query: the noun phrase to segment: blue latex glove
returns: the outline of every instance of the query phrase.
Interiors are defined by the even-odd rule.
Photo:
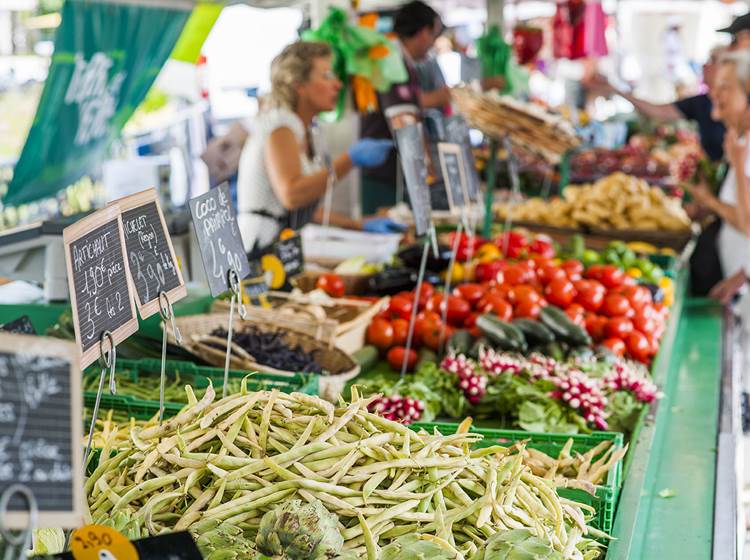
[[[368,220],[363,223],[363,231],[374,233],[401,233],[407,230],[405,226],[385,217],[381,217],[377,218],[373,218]]]
[[[358,167],[377,167],[385,163],[388,156],[394,145],[392,140],[382,139],[363,138],[352,145],[349,149],[348,153],[354,165]]]

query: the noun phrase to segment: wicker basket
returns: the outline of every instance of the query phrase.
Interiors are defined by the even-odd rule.
[[[268,299],[273,307],[267,308],[257,305],[246,305],[247,319],[252,322],[291,330],[310,336],[330,347],[335,346],[348,354],[352,354],[364,347],[367,328],[373,317],[387,305],[388,298],[384,298],[374,303],[345,299],[333,299],[333,305],[323,307],[327,317],[323,319],[304,313],[280,313],[278,307],[295,300],[288,294],[283,292],[270,292]],[[212,313],[228,313],[229,302],[217,299],[212,306]]]
[[[261,320],[241,320],[235,314],[234,325],[234,332],[241,332],[250,325],[264,332],[282,332],[286,344],[293,346],[299,345],[307,353],[315,353],[319,364],[331,374],[320,374],[319,385],[320,396],[334,402],[343,390],[347,382],[355,377],[360,371],[359,365],[345,352],[335,347],[330,347],[312,337],[295,331],[267,325]],[[219,328],[226,329],[228,318],[227,314],[203,314],[176,318],[176,323],[183,336],[185,348],[207,362],[218,367],[224,367],[226,356],[226,340],[211,336],[212,332]],[[233,341],[231,349],[230,364],[231,369],[241,369],[288,376],[299,372],[279,370],[269,366],[256,362],[255,358]]]

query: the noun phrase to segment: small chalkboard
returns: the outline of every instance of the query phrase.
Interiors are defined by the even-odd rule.
[[[277,242],[274,247],[274,252],[283,265],[287,281],[292,277],[301,274],[304,270],[304,260],[302,242],[302,237],[297,233],[291,237]]]
[[[0,325],[0,331],[3,331],[16,334],[38,335],[30,319],[26,314],[14,320]]]
[[[85,368],[100,356],[100,341],[106,330],[113,335],[114,343],[118,344],[137,331],[138,324],[125,253],[125,245],[119,205],[111,205],[82,219],[63,230],[66,263],[76,338],[81,356],[81,369]]]
[[[182,531],[130,541],[137,552],[139,560],[204,560],[202,555],[190,533],[186,531]],[[113,558],[112,554],[107,555],[106,545],[92,543],[92,547],[98,551],[98,558]],[[71,551],[54,555],[51,557],[60,560],[74,560],[75,556]],[[94,534],[92,540],[101,541]]]
[[[469,128],[464,118],[459,115],[455,115],[446,119],[446,142],[456,144],[462,146],[463,156],[463,162],[465,173],[467,180],[467,189],[470,202],[476,202],[480,199],[481,189],[481,182],[477,171],[475,158],[472,149],[469,134]]]
[[[250,261],[250,272],[243,283],[243,288],[246,295],[251,298],[257,298],[268,293],[269,289],[265,277],[265,273],[261,265],[258,261]]]
[[[429,230],[432,223],[430,195],[427,180],[427,168],[425,164],[425,152],[423,135],[421,125],[417,124],[411,124],[395,131],[400,162],[403,170],[415,223],[416,232],[418,236],[425,235]]]
[[[249,266],[227,183],[189,201],[190,210],[211,294],[215,297],[229,290],[229,270],[234,269],[242,281],[249,273]]]
[[[151,189],[114,201],[121,208],[127,258],[132,282],[135,288],[137,306],[142,318],[146,318],[159,311],[159,294],[164,291],[172,304],[185,296],[187,292],[175,255],[170,236],[160,207],[155,189]]]
[[[457,144],[445,143],[438,143],[438,155],[440,162],[443,178],[445,184],[449,207],[452,212],[464,208],[469,198],[466,175],[463,160],[463,151],[461,146]]]
[[[11,334],[0,334],[0,494],[12,484],[22,484],[30,489],[37,503],[40,526],[70,528],[80,526],[83,520],[83,503],[82,430],[80,373],[75,346],[71,343],[49,338]],[[28,521],[23,511],[28,511],[27,503],[18,495],[10,500],[9,513],[4,519],[9,528],[23,528]]]

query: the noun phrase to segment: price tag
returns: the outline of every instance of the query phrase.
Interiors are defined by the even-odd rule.
[[[466,175],[463,160],[463,151],[461,146],[457,144],[445,143],[438,143],[438,153],[440,164],[448,198],[449,208],[454,214],[458,210],[463,209],[466,205],[466,201],[469,199]]]
[[[304,270],[304,260],[301,234],[296,233],[292,236],[277,242],[274,247],[274,251],[279,260],[282,264],[287,281],[292,277],[301,274]]]
[[[11,332],[9,333],[34,335],[38,334],[33,325],[30,319],[27,315],[24,315],[19,318],[1,325],[0,326],[0,331]]]
[[[13,484],[22,484],[30,490],[37,504],[39,526],[70,528],[80,526],[84,513],[82,452],[81,375],[78,367],[76,347],[72,343],[44,337],[0,333],[0,494]],[[21,529],[28,526],[27,505],[20,497],[11,498],[5,520],[6,527]]]
[[[203,557],[189,532],[177,532],[131,541],[115,530],[108,527],[89,525],[74,532],[71,539],[71,552],[56,555],[52,557],[61,560],[203,560]]]
[[[421,124],[412,124],[396,130],[395,135],[401,163],[409,196],[417,234],[419,236],[427,234],[430,229],[432,221],[432,210],[427,181],[427,168],[425,164],[425,153],[422,129]]]
[[[463,153],[463,163],[467,184],[468,197],[471,202],[476,202],[480,199],[481,183],[477,170],[474,156],[471,146],[469,134],[469,128],[464,118],[459,115],[454,115],[446,119],[446,138],[447,142],[460,145]]]
[[[134,545],[123,535],[114,529],[109,527],[97,525],[87,525],[77,530],[72,534],[70,548],[74,560],[139,560],[140,556]]]
[[[137,331],[138,325],[134,300],[131,288],[119,205],[111,205],[79,221],[63,230],[63,237],[76,340],[81,356],[81,369],[85,368],[99,357],[101,348],[100,341],[104,332],[108,331],[112,334],[114,343],[118,344]]]
[[[177,262],[171,240],[155,189],[151,189],[123,198],[115,202],[121,209],[128,265],[136,295],[136,303],[141,316],[145,319],[159,311],[159,293],[165,292],[171,304],[186,296],[187,292],[180,269]]]
[[[212,189],[207,193],[189,201],[190,210],[211,294],[214,298],[230,289],[228,276],[230,269],[234,269],[241,280],[247,277],[250,268],[237,222],[235,210],[231,200],[227,183]]]

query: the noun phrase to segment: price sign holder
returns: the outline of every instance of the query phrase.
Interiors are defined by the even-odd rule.
[[[175,324],[172,304],[188,295],[155,188],[144,191],[122,198],[114,203],[120,206],[131,281],[135,289],[136,302],[140,315],[144,320],[158,311],[163,322],[162,358],[160,384],[160,405],[159,422],[163,419],[164,408],[165,368],[168,331],[167,326],[171,321],[172,333],[178,345],[182,343],[182,337]]]
[[[240,291],[241,282],[250,272],[250,265],[245,251],[234,208],[232,204],[228,185],[225,183],[189,201],[190,210],[198,242],[211,293],[215,297],[229,290],[231,295],[227,336],[227,350],[225,362],[223,396],[226,397],[231,349],[235,302],[238,306],[240,317],[245,320],[247,313]]]
[[[165,292],[172,304],[187,296],[187,291],[160,204],[156,189],[149,189],[123,198],[113,202],[120,207],[125,239],[125,245],[131,280],[135,289],[136,303],[140,315],[144,320],[160,310],[160,293]]]
[[[445,185],[450,211],[454,214],[459,214],[463,212],[469,200],[468,181],[466,177],[462,146],[456,144],[440,142],[437,147],[439,159],[443,178]]]
[[[75,344],[45,337],[1,333],[0,338],[0,464],[0,530],[6,542],[16,548],[25,546],[30,540],[31,531],[38,526],[69,528],[80,526],[84,515],[83,468],[81,449],[81,376]],[[9,530],[21,530],[13,535]]]

